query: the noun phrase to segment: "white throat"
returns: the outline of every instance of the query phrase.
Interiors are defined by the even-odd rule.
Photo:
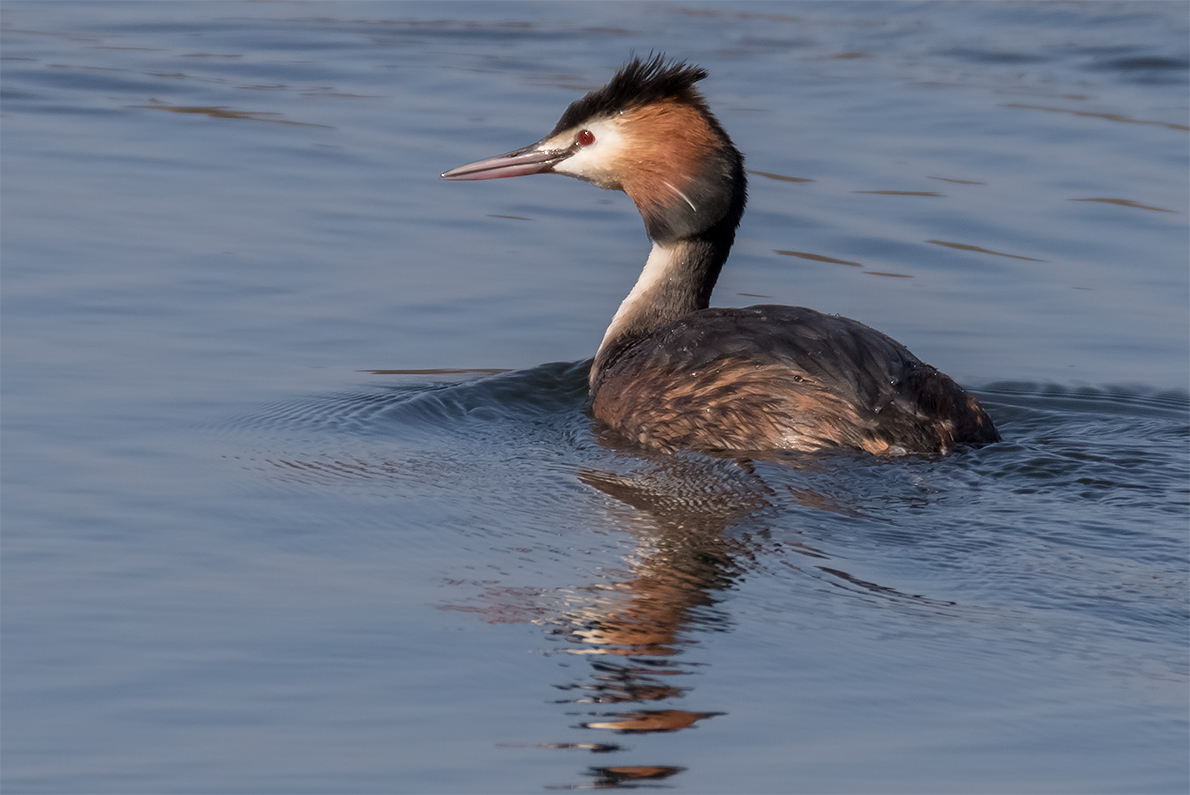
[[[647,298],[652,292],[665,283],[679,259],[681,244],[667,246],[662,244],[654,243],[649,256],[637,281],[627,297],[623,300],[605,333],[599,349],[601,351],[616,337],[624,325],[642,305],[648,303]]]

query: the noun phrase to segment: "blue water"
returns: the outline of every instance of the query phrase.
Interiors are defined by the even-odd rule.
[[[0,134],[2,473],[0,782],[8,792],[534,792],[549,788],[666,788],[682,792],[1181,792],[1190,789],[1188,550],[1190,321],[1187,4],[786,4],[278,3],[4,3]],[[594,428],[586,412],[585,365],[649,249],[628,198],[558,177],[449,185],[440,171],[537,140],[567,105],[634,53],[663,50],[708,68],[702,91],[748,160],[751,200],[715,304],[790,303],[848,315],[888,333],[981,395],[1005,441],[945,458],[885,460],[844,452],[751,463],[624,449]]]

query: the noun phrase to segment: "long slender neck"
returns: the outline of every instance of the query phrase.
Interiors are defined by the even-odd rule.
[[[632,290],[621,304],[606,332],[594,360],[590,376],[591,392],[595,391],[606,368],[631,346],[659,328],[688,314],[708,307],[711,294],[733,242],[738,215],[722,221],[704,232],[663,242],[655,242],[643,270]]]

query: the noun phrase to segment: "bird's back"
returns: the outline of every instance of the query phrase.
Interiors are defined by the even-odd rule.
[[[854,320],[797,307],[764,305],[738,309],[707,309],[688,314],[624,348],[595,375],[594,415],[633,441],[664,450],[687,449],[749,451],[785,449],[815,450],[836,446],[859,448],[878,454],[945,452],[957,444],[997,442],[999,435],[976,399],[932,366],[923,363],[898,342]]]

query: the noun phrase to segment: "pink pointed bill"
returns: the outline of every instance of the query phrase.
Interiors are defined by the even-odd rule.
[[[454,181],[477,181],[513,177],[546,172],[554,165],[572,154],[572,150],[538,150],[537,143],[519,150],[455,168],[441,174],[442,179]]]

